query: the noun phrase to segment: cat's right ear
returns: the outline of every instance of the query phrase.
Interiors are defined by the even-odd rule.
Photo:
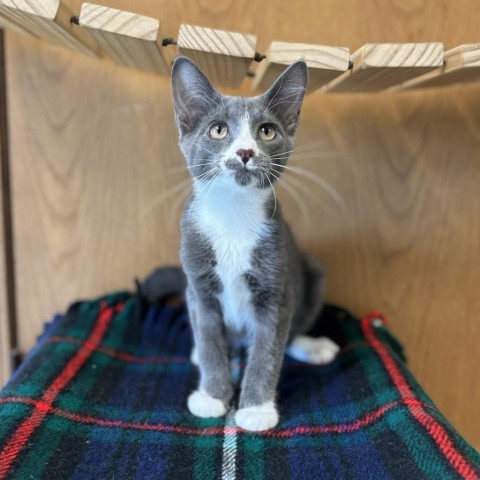
[[[221,102],[219,94],[201,71],[191,60],[186,57],[178,57],[174,62],[172,69],[172,89],[175,108],[175,115],[177,123],[181,133],[187,133],[193,130],[198,119],[205,115],[212,106]]]

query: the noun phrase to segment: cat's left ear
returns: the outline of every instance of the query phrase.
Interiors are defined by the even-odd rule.
[[[178,57],[174,62],[172,69],[172,90],[175,107],[175,114],[178,126],[181,133],[187,133],[193,130],[198,120],[204,115],[214,106],[221,103],[220,95],[215,89],[206,77],[195,64],[188,57]]]
[[[294,135],[299,122],[299,116],[305,92],[308,79],[308,69],[304,61],[299,61],[294,63],[284,71],[270,88],[263,96],[266,110],[274,112],[277,117],[283,124],[286,130],[289,135]]]

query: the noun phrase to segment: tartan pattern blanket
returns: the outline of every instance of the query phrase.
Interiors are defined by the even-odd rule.
[[[278,393],[281,421],[277,428],[259,434],[239,430],[232,420],[232,413],[221,419],[200,419],[189,414],[186,408],[187,395],[197,382],[197,370],[188,360],[192,342],[185,306],[146,306],[136,294],[116,293],[93,301],[79,302],[71,306],[65,315],[56,317],[0,395],[0,479],[101,479],[200,479],[362,479],[479,479],[480,456],[465,442],[436,408],[406,368],[401,347],[389,332],[379,314],[371,314],[360,322],[343,309],[327,306],[322,314],[328,321],[328,334],[342,346],[341,353],[333,363],[319,367],[285,358]],[[245,360],[235,358],[232,362],[232,374],[239,377]]]

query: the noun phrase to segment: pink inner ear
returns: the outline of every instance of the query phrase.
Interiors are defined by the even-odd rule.
[[[183,112],[179,114],[178,119],[179,121],[183,126],[189,130],[191,129],[190,120],[187,114]]]
[[[292,129],[294,132],[297,126],[299,114],[291,114],[287,116],[286,115],[285,122],[286,128],[289,133],[291,133]]]

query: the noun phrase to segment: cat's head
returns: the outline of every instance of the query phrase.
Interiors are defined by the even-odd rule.
[[[299,116],[308,77],[306,64],[300,61],[293,64],[284,71],[265,94],[255,97],[237,97],[221,95],[192,61],[185,57],[180,57],[175,60],[172,71],[172,83],[175,108],[175,116],[180,135],[179,145],[184,155],[191,173],[198,182],[209,182],[213,179],[241,187],[248,186],[262,188],[269,187],[281,174],[294,146],[295,135],[299,120]]]

